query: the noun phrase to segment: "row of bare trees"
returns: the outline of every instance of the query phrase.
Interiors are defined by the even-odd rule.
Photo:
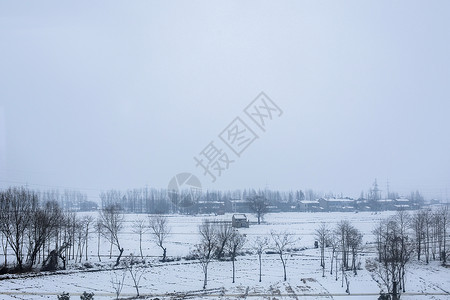
[[[242,248],[246,240],[245,236],[241,234],[236,230],[233,229],[229,223],[221,223],[204,220],[201,225],[199,225],[200,242],[195,245],[194,256],[199,260],[204,276],[204,281],[203,288],[205,289],[207,285],[208,275],[208,267],[212,260],[216,258],[218,259],[222,259],[226,253],[229,254],[232,264],[233,274],[232,272],[233,284],[235,281],[235,259],[238,253]]]
[[[424,257],[427,264],[431,260],[440,260],[445,264],[448,257],[446,246],[448,232],[449,218],[449,213],[448,206],[443,206],[436,210],[424,209],[415,212],[412,217],[408,218],[407,221],[410,226],[413,230],[415,240],[417,259],[420,260]]]
[[[8,252],[12,251],[15,258],[13,270],[21,272],[29,270],[42,262],[44,269],[53,269],[59,261],[63,263],[63,269],[68,261],[72,259],[81,261],[84,254],[87,260],[89,233],[94,222],[93,217],[87,216],[78,219],[74,213],[64,213],[56,201],[46,201],[41,203],[39,196],[36,192],[23,188],[10,188],[0,193],[0,229],[2,248],[4,259],[4,271],[8,271]]]
[[[213,221],[208,220],[204,220],[198,229],[200,237],[200,241],[195,245],[195,249],[193,253],[194,257],[198,260],[202,268],[204,278],[203,289],[206,289],[208,278],[208,267],[213,260],[220,260],[229,259],[232,264],[232,282],[235,283],[235,264],[236,258],[247,242],[247,238],[245,234],[241,234],[238,230],[232,227],[230,223]],[[270,235],[271,239],[264,237],[257,237],[252,243],[251,248],[255,251],[258,256],[259,266],[259,282],[261,282],[262,276],[262,255],[270,249],[279,256],[283,271],[283,277],[286,282],[287,276],[286,268],[287,262],[291,254],[291,249],[299,239],[287,232],[278,232],[272,231]]]
[[[333,274],[333,265],[335,270],[336,280],[338,280],[338,273],[342,273],[342,287],[346,283],[346,290],[349,294],[349,279],[345,271],[352,271],[355,276],[360,267],[359,254],[366,250],[370,252],[374,244],[376,256],[376,261],[368,259],[366,267],[385,292],[388,298],[399,299],[400,295],[406,288],[406,267],[415,254],[418,261],[424,259],[427,264],[432,260],[439,260],[445,265],[448,257],[447,248],[448,223],[449,216],[448,207],[443,206],[434,210],[426,209],[413,212],[399,211],[394,215],[381,221],[376,226],[372,232],[375,238],[375,242],[363,245],[361,232],[348,221],[340,221],[333,229],[324,222],[317,228],[315,234],[320,254],[320,266],[325,277],[326,249],[330,251],[330,273]]]
[[[4,261],[3,272],[16,271],[20,272],[30,270],[38,264],[42,264],[42,269],[51,270],[59,267],[64,269],[68,261],[73,260],[81,262],[83,257],[88,261],[88,250],[90,234],[97,231],[98,237],[97,254],[100,261],[100,254],[101,236],[109,241],[111,246],[110,251],[110,258],[112,254],[112,250],[115,246],[118,251],[116,265],[118,264],[123,253],[123,248],[120,243],[119,234],[123,228],[124,222],[124,216],[117,206],[111,205],[101,210],[97,219],[92,216],[77,217],[76,213],[64,212],[57,201],[51,201],[47,196],[45,202],[40,201],[40,195],[34,191],[21,187],[13,187],[0,192],[0,231],[1,249],[3,253]],[[140,253],[142,258],[142,235],[149,231],[154,241],[163,251],[162,259],[166,261],[166,251],[165,242],[170,232],[166,216],[156,216],[150,218],[148,222],[140,221],[133,222],[133,231],[140,233]],[[8,253],[14,253],[14,261],[8,262]],[[9,266],[14,266],[10,270]]]
[[[398,299],[401,291],[405,292],[406,287],[405,285],[406,265],[410,262],[411,256],[414,250],[414,241],[411,237],[411,231],[412,219],[409,213],[403,211],[399,211],[393,216],[381,221],[372,232],[375,236],[375,241],[377,256],[377,262],[371,266],[372,270],[376,276],[374,278],[382,287],[384,286],[393,299]]]
[[[427,264],[432,260],[440,260],[444,266],[448,258],[447,247],[448,223],[449,215],[448,206],[442,206],[434,210],[428,209],[416,211],[412,214],[405,211],[398,211],[395,215],[380,222],[374,230],[376,250],[377,252],[377,263],[372,265],[372,269],[376,275],[377,280],[387,291],[390,296],[394,299],[399,299],[401,293],[406,291],[406,286],[405,277],[407,264],[412,260],[414,253],[419,262],[424,257]]]
[[[362,240],[363,236],[361,232],[347,220],[342,220],[336,224],[334,228],[331,228],[328,224],[323,223],[316,229],[315,234],[320,252],[320,265],[322,268],[322,276],[325,277],[326,260],[325,259],[325,251],[328,247],[330,251],[330,274],[333,275],[333,269],[335,273],[335,280],[338,280],[338,273],[341,272],[341,285],[346,284],[346,292],[350,294],[350,282],[346,272],[351,270],[355,276],[360,267],[359,256],[363,249],[363,245]]]
[[[2,243],[6,267],[7,261],[8,245],[13,252],[15,257],[17,270],[20,271],[30,269],[40,257],[39,255],[51,242],[58,243],[59,239],[57,237],[63,219],[63,215],[56,202],[47,202],[40,206],[38,197],[35,192],[22,188],[10,188],[0,193],[0,231],[2,235]]]
[[[103,236],[110,244],[110,259],[112,255],[112,248],[115,247],[118,252],[115,266],[119,265],[124,249],[121,245],[120,234],[124,226],[124,215],[119,206],[115,205],[108,205],[100,211],[98,220],[96,225],[96,229],[98,233],[98,246],[97,253],[100,254],[100,237]],[[139,234],[139,247],[141,258],[143,258],[142,243],[143,238],[146,233],[150,232],[152,238],[156,245],[161,248],[163,252],[162,257],[162,261],[166,261],[167,253],[166,242],[167,238],[170,234],[170,228],[167,217],[159,215],[149,217],[148,224],[142,219],[135,220],[132,225],[132,232]]]

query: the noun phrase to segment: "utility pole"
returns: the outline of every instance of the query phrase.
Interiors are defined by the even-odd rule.
[[[379,193],[380,191],[378,187],[377,180],[376,178],[373,184],[373,195],[374,199],[372,200],[379,200],[380,198],[380,193]]]
[[[386,182],[387,186],[387,191],[386,194],[387,192],[386,199],[389,199],[390,194],[389,183],[389,179],[387,179],[387,184]]]
[[[146,212],[149,213],[150,213],[150,202],[148,198],[148,184],[146,184],[145,187],[145,202]]]

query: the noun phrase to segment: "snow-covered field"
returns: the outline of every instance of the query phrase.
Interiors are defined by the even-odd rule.
[[[376,214],[365,212],[361,213],[283,213],[266,215],[264,223],[239,230],[247,236],[247,250],[251,251],[252,240],[259,236],[269,236],[271,230],[288,232],[296,235],[299,239],[295,247],[307,249],[293,253],[287,264],[287,281],[283,282],[283,271],[278,256],[274,254],[263,254],[263,272],[262,283],[258,282],[259,267],[256,255],[248,253],[244,256],[238,256],[236,263],[236,283],[232,283],[232,262],[211,262],[208,272],[208,285],[206,291],[202,291],[203,275],[200,265],[196,261],[180,260],[164,263],[157,261],[161,251],[151,239],[150,233],[145,235],[142,253],[146,256],[145,273],[140,283],[140,295],[171,299],[190,298],[227,299],[239,298],[267,299],[377,299],[380,289],[364,266],[366,258],[374,257],[371,231],[378,221],[392,214],[391,212]],[[115,258],[109,259],[109,244],[105,241],[101,244],[102,263],[97,262],[97,236],[92,234],[89,246],[90,252],[89,261],[95,268],[79,270],[76,265],[71,265],[69,270],[43,275],[5,275],[0,278],[0,299],[57,299],[56,295],[68,291],[75,300],[84,291],[96,293],[94,299],[111,299],[115,297],[111,281],[114,275],[122,276],[123,269],[111,270]],[[345,287],[341,287],[341,275],[336,282],[335,276],[329,273],[329,253],[327,253],[327,271],[324,278],[319,263],[319,250],[314,248],[314,230],[324,221],[331,226],[343,219],[351,221],[364,235],[365,247],[361,256],[362,268],[356,277],[349,272],[350,294],[345,293]],[[414,261],[409,266],[407,275],[406,294],[402,294],[402,299],[450,299],[450,270],[440,266],[438,262],[432,262],[428,265]],[[189,216],[171,215],[169,219],[172,233],[167,244],[167,255],[174,258],[188,255],[199,238],[197,231],[202,219],[231,220],[231,215],[217,216]],[[132,221],[141,218],[147,218],[147,215],[126,215],[126,225],[120,236],[125,255],[139,255],[139,236],[132,232]],[[121,297],[131,297],[136,295],[131,277],[127,274]],[[255,221],[254,216],[249,216],[251,221]]]

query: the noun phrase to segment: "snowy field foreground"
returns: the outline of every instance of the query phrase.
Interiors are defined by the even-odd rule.
[[[206,291],[202,290],[203,274],[198,261],[181,259],[165,263],[157,261],[161,251],[154,243],[149,232],[145,235],[143,243],[143,253],[145,257],[144,274],[140,283],[140,294],[151,298],[170,299],[195,299],[199,298],[212,299],[218,298],[223,299],[245,298],[252,299],[378,299],[380,288],[365,267],[366,259],[375,257],[372,230],[377,222],[393,213],[374,214],[365,212],[361,213],[283,213],[266,215],[264,224],[251,226],[247,229],[240,229],[241,233],[246,234],[247,240],[244,256],[238,256],[236,263],[236,283],[232,284],[232,266],[230,261],[212,261],[208,271],[208,285]],[[112,299],[116,297],[110,280],[116,275],[121,277],[124,271],[120,268],[113,270],[114,257],[109,260],[109,243],[102,240],[101,248],[102,262],[97,259],[97,236],[92,232],[89,247],[90,252],[89,261],[94,268],[86,269],[80,268],[81,264],[71,264],[68,270],[52,273],[17,275],[4,275],[0,277],[0,299],[57,299],[57,295],[68,291],[73,299],[79,299],[79,295],[85,291],[95,293],[94,299]],[[322,278],[322,270],[319,264],[319,249],[314,248],[314,230],[323,222],[329,223],[332,228],[336,222],[347,219],[364,234],[364,249],[360,257],[362,267],[356,276],[348,272],[350,283],[350,296],[345,291],[345,285],[341,286],[341,273],[337,279],[329,271],[330,253],[326,253],[327,272]],[[413,260],[408,267],[406,293],[402,295],[402,299],[450,299],[450,270],[433,261],[429,265]],[[204,218],[220,220],[231,220],[231,215],[217,216],[176,216],[169,216],[172,233],[167,244],[167,253],[170,258],[180,258],[188,255],[199,240],[198,226]],[[283,282],[283,271],[278,256],[274,254],[263,254],[262,283],[258,282],[259,267],[257,254],[250,254],[252,241],[258,236],[270,236],[270,230],[289,232],[296,235],[299,239],[287,264],[287,281]],[[148,217],[144,215],[127,215],[125,227],[121,235],[121,243],[125,249],[124,255],[139,255],[139,236],[132,232],[132,220]],[[120,298],[127,298],[135,296],[136,292],[131,278],[127,272],[123,289]],[[251,221],[255,221],[253,216],[249,216]]]

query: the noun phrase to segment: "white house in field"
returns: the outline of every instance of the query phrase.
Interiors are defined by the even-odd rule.
[[[245,214],[234,214],[232,217],[232,227],[237,228],[249,228],[249,222]]]

